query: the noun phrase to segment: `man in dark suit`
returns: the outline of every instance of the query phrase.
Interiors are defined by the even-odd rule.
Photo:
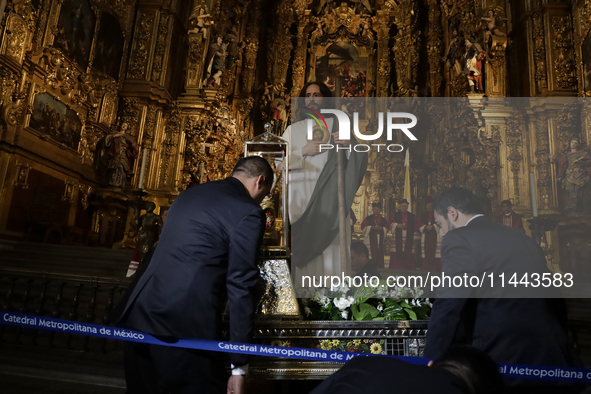
[[[381,356],[355,357],[344,365],[341,369],[329,377],[309,394],[434,394],[503,394],[503,383],[495,363],[484,353],[470,346],[462,345],[455,345],[437,360],[429,362],[428,366],[408,363],[394,358]]]
[[[381,279],[381,276],[378,270],[374,265],[373,261],[369,260],[369,251],[365,244],[361,242],[355,242],[351,244],[351,248],[350,252],[351,256],[351,267],[355,274],[354,276],[358,276],[362,277],[366,274],[368,278],[375,276]]]
[[[524,289],[518,290],[506,283],[503,288],[497,280],[496,285],[485,290],[487,298],[476,298],[476,289],[469,287],[439,287],[430,319],[426,342],[425,356],[435,358],[440,356],[452,343],[467,342],[489,354],[495,362],[555,366],[572,366],[578,363],[565,329],[566,317],[564,303],[559,299],[533,298],[522,298]],[[498,279],[500,273],[504,273],[507,282],[514,272],[520,280],[524,274],[547,272],[545,257],[540,247],[530,238],[521,232],[490,220],[483,216],[475,196],[467,189],[454,187],[440,192],[435,204],[435,221],[441,232],[442,240],[442,272],[451,277],[455,276],[492,274]],[[514,380],[508,383],[513,385],[535,382]]]
[[[170,208],[160,239],[149,266],[133,290],[119,320],[122,326],[162,337],[177,338],[221,339],[222,317],[226,296],[229,302],[230,341],[249,342],[252,338],[255,307],[254,289],[259,276],[257,265],[258,248],[265,226],[265,216],[259,204],[270,191],[273,180],[273,172],[269,164],[262,158],[254,156],[241,159],[236,165],[230,178],[189,188],[178,196]],[[125,362],[128,393],[225,393],[225,367],[220,353],[199,351],[155,345],[129,343]],[[233,370],[227,386],[228,392],[241,393],[248,362],[246,355],[232,354],[230,358]]]

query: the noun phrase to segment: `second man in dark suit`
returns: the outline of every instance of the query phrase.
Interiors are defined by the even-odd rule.
[[[486,352],[496,363],[506,363],[557,366],[572,366],[578,363],[567,337],[565,329],[566,318],[561,300],[540,298],[520,298],[517,292],[506,284],[503,288],[499,283],[488,291],[489,298],[476,298],[475,289],[470,287],[440,288],[430,317],[425,356],[435,358],[440,356],[451,344],[461,342],[468,343]],[[545,257],[540,247],[530,238],[521,232],[490,220],[483,216],[475,196],[467,189],[456,187],[441,191],[435,203],[435,219],[443,237],[442,246],[442,271],[448,276],[479,275],[492,273],[495,277],[504,272],[508,279],[515,271],[521,279],[522,274],[547,271]],[[510,384],[522,384],[527,382],[514,381]]]

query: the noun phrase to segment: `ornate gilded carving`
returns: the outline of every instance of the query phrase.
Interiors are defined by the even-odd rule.
[[[523,150],[523,137],[525,129],[525,122],[522,116],[517,114],[508,118],[507,122],[506,133],[506,144],[509,151],[507,158],[510,164],[510,168],[513,178],[513,195],[514,197],[513,204],[517,206],[520,204],[520,190],[519,186],[520,182],[519,176],[521,169],[521,163],[523,160],[522,148]]]
[[[147,73],[149,52],[152,35],[155,16],[154,13],[146,11],[140,11],[137,18],[136,31],[134,38],[134,47],[130,62],[130,66],[128,72],[128,77],[138,79],[145,78]]]
[[[591,64],[585,64],[584,56],[590,49],[583,49],[585,41],[589,39],[591,30],[591,0],[585,0],[576,3],[573,9],[575,24],[574,33],[575,31],[574,41],[576,62],[578,69],[578,80],[579,96],[591,97],[591,76],[589,72],[591,69]]]
[[[440,89],[443,77],[442,76],[441,58],[443,47],[443,31],[441,25],[441,12],[437,0],[428,0],[429,10],[429,14],[428,12],[429,21],[427,45],[427,49],[429,65],[429,88],[431,96],[439,96]]]
[[[391,68],[389,41],[389,34],[391,25],[394,19],[393,12],[389,11],[380,10],[374,18],[374,27],[378,34],[377,57],[378,59],[376,83],[376,95],[380,97],[386,97],[390,95],[388,89],[389,89]]]
[[[541,201],[537,204],[544,210],[549,210],[551,207],[551,174],[550,157],[549,142],[548,117],[539,113],[535,121],[536,131],[536,142],[537,148],[535,152],[537,175],[537,185]]]
[[[61,199],[63,201],[67,202],[71,204],[74,202],[74,190],[76,183],[65,179],[64,182],[64,193]]]
[[[570,16],[554,16],[552,19],[552,26],[555,35],[554,40],[554,49],[558,56],[554,61],[554,69],[557,86],[562,89],[576,89],[577,82],[574,59],[572,35],[572,26]]]
[[[292,84],[294,92],[299,92],[303,87],[305,82],[306,50],[307,49],[306,40],[305,28],[308,24],[310,20],[310,15],[308,11],[307,13],[298,13],[297,38],[297,45],[292,65]]]
[[[79,193],[81,197],[81,203],[84,210],[88,209],[89,205],[89,200],[88,202],[89,195],[93,193],[95,189],[91,186],[86,185],[82,184],[78,184]]]
[[[418,28],[417,22],[418,8],[416,2],[410,0],[406,0],[403,5],[408,9],[408,15],[398,27],[398,34],[396,35],[393,49],[397,80],[397,89],[399,92],[398,96],[410,96],[410,89],[416,85],[419,57],[419,50],[421,32]]]
[[[17,63],[22,63],[25,51],[30,47],[29,37],[30,37],[33,26],[29,23],[20,15],[16,13],[10,13],[8,19],[4,37],[4,47],[5,45],[4,53],[8,56],[12,57]],[[30,17],[34,17],[34,13],[28,16]]]
[[[169,16],[165,15],[161,15],[160,20],[154,53],[154,58],[152,66],[152,76],[151,80],[158,83],[162,83],[163,70],[164,64],[164,59],[166,51],[168,39],[168,32]]]
[[[203,68],[203,61],[204,63],[203,55],[205,42],[203,39],[201,34],[196,34],[192,33],[188,35],[187,71],[186,88],[195,88],[199,86],[201,78],[201,72]]]
[[[15,176],[12,182],[12,186],[19,187],[24,189],[28,189],[28,178],[31,167],[29,164],[24,164],[17,160],[15,164],[16,169]]]
[[[166,187],[173,173],[174,168],[172,168],[173,160],[178,153],[179,136],[181,128],[182,116],[181,111],[174,106],[171,111],[167,114],[165,134],[163,145],[164,147],[161,162],[161,187]]]
[[[115,120],[117,111],[117,102],[118,100],[117,95],[109,92],[103,96],[99,122],[107,126],[111,126]]]
[[[137,127],[139,119],[141,112],[140,103],[138,98],[125,97],[121,100],[123,101],[121,108],[120,123],[128,123],[131,130],[130,134],[137,138],[139,131]]]
[[[21,125],[24,121],[25,116],[29,109],[24,100],[29,93],[31,82],[26,81],[22,84],[17,81],[15,84],[15,88],[12,94],[11,102],[4,102],[4,118],[7,123],[12,126]]]
[[[533,50],[535,70],[535,77],[537,92],[542,93],[546,91],[548,87],[547,80],[546,54],[544,24],[543,21],[543,14],[540,12],[535,12],[532,14],[533,30]]]

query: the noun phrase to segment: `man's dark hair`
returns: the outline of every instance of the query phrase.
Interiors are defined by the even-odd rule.
[[[501,205],[507,204],[510,207],[512,207],[512,202],[509,200],[503,200],[501,203]]]
[[[473,193],[469,190],[464,188],[456,186],[440,191],[437,196],[433,207],[435,212],[447,219],[448,207],[453,207],[463,214],[477,214],[482,213],[480,204]]]
[[[468,345],[453,345],[439,358],[435,360],[432,367],[444,369],[454,374],[465,382],[471,394],[494,394],[503,392],[504,383],[498,369],[498,367],[486,353]]]
[[[324,83],[320,82],[307,82],[302,89],[299,94],[299,97],[305,97],[306,93],[308,87],[312,85],[316,85],[318,86],[323,97],[332,97],[332,93],[330,90]]]
[[[368,260],[369,258],[369,251],[365,244],[361,242],[353,242],[351,245],[351,251],[358,255],[364,254]]]
[[[259,177],[257,176],[263,175],[265,178],[265,185],[272,185],[274,180],[274,176],[273,171],[270,165],[266,160],[259,156],[248,156],[250,157],[245,157],[239,160],[235,166],[232,173],[233,176],[238,173],[242,173],[248,178]]]

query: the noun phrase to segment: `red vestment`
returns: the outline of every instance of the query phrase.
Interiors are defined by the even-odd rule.
[[[495,220],[499,223],[504,224],[515,229],[523,230],[523,226],[521,216],[513,211],[508,215],[506,215],[503,213],[499,214]]]
[[[417,228],[417,222],[414,214],[409,212],[403,213],[399,211],[391,215],[388,223],[388,227],[392,233],[392,239],[390,251],[390,261],[389,268],[400,270],[416,270],[414,256],[414,246],[415,232]],[[402,224],[404,228],[398,228],[398,224]]]

